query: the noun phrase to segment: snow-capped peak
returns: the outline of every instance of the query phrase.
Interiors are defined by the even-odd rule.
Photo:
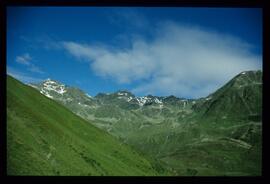
[[[44,81],[42,89],[44,92],[44,90],[47,91],[54,91],[59,94],[63,95],[66,92],[65,85],[57,83],[58,82],[51,80],[49,77],[48,79]]]

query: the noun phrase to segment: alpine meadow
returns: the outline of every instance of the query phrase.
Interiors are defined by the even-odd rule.
[[[7,11],[7,53],[6,95],[7,107],[7,174],[13,176],[161,176],[262,176],[262,104],[263,100],[262,37],[262,11],[258,8],[229,8],[129,7],[9,7]]]

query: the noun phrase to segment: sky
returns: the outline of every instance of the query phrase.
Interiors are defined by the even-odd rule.
[[[7,12],[7,73],[11,75],[25,83],[37,83],[48,78],[59,81],[69,86],[78,87],[93,97],[99,92],[110,93],[120,90],[129,90],[137,96],[145,96],[149,94],[160,96],[174,95],[183,98],[196,98],[205,97],[219,88],[240,72],[251,70],[262,70],[262,10],[258,8],[211,8],[163,7],[8,7]]]

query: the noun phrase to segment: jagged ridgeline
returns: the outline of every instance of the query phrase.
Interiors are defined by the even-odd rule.
[[[36,90],[7,75],[7,174],[10,175],[103,175],[133,176],[144,175],[165,175],[167,174],[160,164],[153,159],[145,157],[127,145],[122,143],[115,138],[104,131],[97,128],[73,113],[65,107],[41,94]],[[77,98],[83,101],[84,97],[80,91],[70,88],[71,94],[75,91],[78,93],[68,97],[72,98]],[[60,86],[57,89],[59,93],[52,94],[61,96],[66,90]]]
[[[161,163],[163,167],[171,171],[172,175],[261,175],[261,135],[262,89],[262,71],[247,71],[239,74],[222,87],[208,96],[200,99],[186,99],[173,96],[161,97],[149,95],[142,97],[137,97],[126,90],[121,90],[114,93],[100,93],[94,97],[88,95],[79,89],[64,85],[59,82],[49,79],[38,84],[29,84],[41,93],[65,106],[72,111],[93,125],[106,131],[143,154],[153,157]]]

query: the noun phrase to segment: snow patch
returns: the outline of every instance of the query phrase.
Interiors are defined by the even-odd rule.
[[[137,97],[135,98],[139,104],[141,106],[142,106],[147,102],[151,102],[152,101],[152,98],[150,98],[146,96],[144,97]],[[158,98],[154,98],[156,99],[153,99],[154,102],[160,105],[164,104],[162,102],[162,100],[161,102]]]
[[[58,85],[56,82],[48,80],[43,84],[44,87],[43,88],[49,91],[53,91],[57,92],[57,93],[62,95],[66,92],[65,87],[64,85]]]
[[[39,92],[42,94],[50,98],[53,98],[53,96],[52,96],[46,91],[44,91],[43,89]]]
[[[86,93],[86,95],[87,97],[92,98],[92,96],[90,96],[90,95]]]
[[[66,90],[64,89],[65,88],[61,86],[59,91],[55,91],[57,92],[62,95],[63,95],[64,92],[65,94]]]
[[[48,97],[52,99],[53,99],[53,95],[52,97],[48,92],[47,94],[44,95]]]
[[[116,93],[120,96],[128,96],[128,94],[126,93],[117,92],[119,93]]]
[[[46,83],[49,84],[56,84],[56,82],[49,80],[47,80]]]
[[[147,97],[137,97],[136,99],[141,107],[142,106],[143,106],[149,98]]]
[[[133,98],[132,97],[128,97],[127,101],[130,102]]]
[[[154,102],[155,100],[155,103],[162,104],[162,103],[159,99],[155,98]]]

